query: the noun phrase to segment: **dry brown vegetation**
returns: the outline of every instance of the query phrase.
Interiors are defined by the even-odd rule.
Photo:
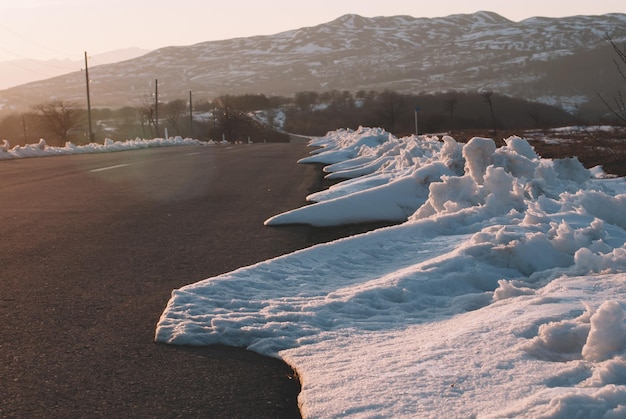
[[[577,157],[585,167],[591,168],[599,165],[603,167],[606,173],[618,176],[626,176],[626,127],[576,127],[539,130],[522,130],[498,131],[495,136],[492,130],[471,130],[452,132],[451,136],[460,142],[465,142],[476,136],[496,139],[498,146],[505,145],[504,139],[514,135],[527,139],[534,148],[538,155],[544,158],[556,158]]]

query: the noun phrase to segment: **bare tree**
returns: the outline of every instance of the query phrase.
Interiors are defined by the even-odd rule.
[[[227,96],[216,98],[214,101],[216,108],[214,115],[216,121],[220,126],[222,130],[222,133],[228,141],[234,141],[236,134],[238,122],[238,117],[237,119],[238,112],[231,106],[232,99]]]
[[[493,135],[496,136],[497,134],[497,127],[495,115],[493,107],[493,103],[492,98],[493,92],[491,91],[482,91],[481,94],[483,98],[487,103],[489,107],[491,117],[493,126]]]
[[[54,101],[43,104],[33,106],[34,113],[38,115],[44,128],[63,142],[68,141],[70,131],[78,126],[81,118],[78,108],[75,103],[60,101]]]
[[[148,106],[149,107],[143,106],[139,106],[136,108],[138,117],[142,131],[142,135],[145,139],[146,135],[146,125],[150,127],[151,120],[152,108]]]
[[[142,101],[141,105],[137,106],[137,114],[141,126],[142,132],[143,137],[146,138],[146,125],[150,130],[150,135],[152,135],[152,128],[153,126],[156,133],[155,109],[154,104],[150,99],[146,97]]]
[[[604,98],[598,93],[599,98],[612,113],[622,122],[626,122],[626,101],[622,93],[619,89],[612,98],[612,102]],[[618,58],[613,60],[617,70],[625,82],[626,80],[626,47],[623,46],[621,50],[608,34],[606,34],[605,38],[611,45]]]
[[[394,91],[386,90],[378,95],[378,106],[380,114],[384,120],[384,128],[391,133],[395,132],[396,124],[402,105],[402,95]]]
[[[181,134],[180,129],[180,122],[181,118],[185,112],[187,106],[184,101],[179,99],[167,103],[165,107],[166,119],[169,124],[178,136]]]
[[[309,113],[313,111],[314,106],[318,103],[319,99],[319,93],[312,91],[303,91],[295,93],[295,103],[298,108],[303,112],[307,112]]]
[[[445,103],[449,114],[449,122],[450,130],[451,132],[454,128],[454,112],[456,105],[458,101],[458,97],[454,93],[450,98],[446,99]]]

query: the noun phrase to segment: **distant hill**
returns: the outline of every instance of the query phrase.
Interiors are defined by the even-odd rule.
[[[0,89],[5,89],[24,84],[66,74],[84,68],[84,60],[57,60],[59,59],[47,60],[21,59],[20,60],[0,61]],[[88,58],[94,63],[100,64],[108,64],[136,58],[151,51],[138,48],[128,48],[95,55]]]
[[[597,93],[612,94],[623,82],[614,66],[612,52],[604,36],[608,34],[618,43],[626,41],[626,14],[556,18],[535,17],[515,23],[490,11],[428,19],[405,16],[367,18],[356,15],[346,15],[327,23],[271,35],[206,42],[193,45],[162,48],[136,58],[117,63],[90,67],[92,106],[101,107],[133,106],[149,100],[154,89],[154,81],[158,78],[160,98],[164,101],[186,98],[190,90],[199,98],[209,99],[224,94],[263,93],[269,95],[289,95],[306,90],[393,90],[412,93],[446,91],[469,91],[486,90],[556,105],[572,112],[599,109]],[[0,91],[0,104],[5,111],[56,98],[85,103],[84,77],[79,70],[65,75]]]

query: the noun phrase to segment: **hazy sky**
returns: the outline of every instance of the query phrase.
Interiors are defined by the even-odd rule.
[[[0,61],[28,58],[48,59],[55,58],[81,59],[85,50],[91,55],[129,47],[152,49],[173,45],[188,45],[205,41],[257,35],[267,35],[307,26],[313,26],[330,21],[346,13],[354,13],[368,17],[379,16],[408,15],[416,17],[439,17],[457,13],[470,13],[480,10],[494,11],[509,19],[517,21],[534,16],[558,17],[585,14],[626,13],[626,0],[570,0],[564,1],[530,0],[507,2],[500,0],[434,0],[430,1],[410,0],[318,0],[314,1],[278,0],[261,1],[257,0],[0,0]]]

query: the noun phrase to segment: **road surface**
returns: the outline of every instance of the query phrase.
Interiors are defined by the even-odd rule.
[[[305,144],[255,144],[227,146],[186,146],[111,153],[0,161],[0,417],[298,417],[297,398],[299,383],[292,370],[282,362],[239,349],[226,347],[191,348],[154,344],[154,329],[172,289],[340,236],[350,232],[293,227],[270,228],[261,223],[270,216],[302,205],[306,195],[319,187],[320,173],[314,166],[295,164],[310,151]]]

